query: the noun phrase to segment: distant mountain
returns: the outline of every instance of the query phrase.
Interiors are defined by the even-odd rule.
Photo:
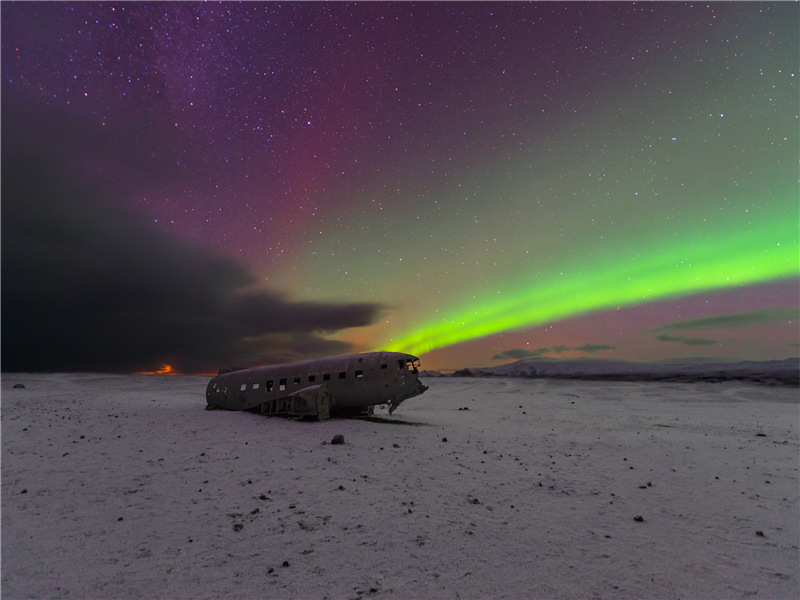
[[[526,359],[493,367],[463,369],[448,375],[435,371],[422,371],[421,376],[440,377],[506,377],[547,378],[630,381],[714,382],[727,381],[743,381],[776,385],[800,385],[800,358],[759,362],[751,361],[732,363],[688,363],[680,364],[628,362],[597,359],[554,360]]]

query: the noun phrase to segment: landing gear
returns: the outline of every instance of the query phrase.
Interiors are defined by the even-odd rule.
[[[327,385],[322,385],[318,390],[316,396],[317,419],[320,421],[324,421],[329,419],[331,410],[332,400],[332,394]]]

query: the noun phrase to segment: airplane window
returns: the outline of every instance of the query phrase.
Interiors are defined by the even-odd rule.
[[[240,387],[240,391],[245,391],[247,387],[247,385],[246,383],[242,383]]]
[[[280,379],[279,391],[283,391],[286,390],[287,379],[283,378],[285,379]]]
[[[260,383],[257,382],[253,384],[253,388],[254,390],[258,390],[260,387]]]
[[[346,372],[340,372],[339,375],[339,379],[345,379],[346,377]]]
[[[388,367],[388,365],[386,364],[381,364],[380,368],[383,369],[387,369]]]
[[[323,374],[323,380],[325,381],[329,381],[330,379],[330,374],[326,373],[327,374]]]
[[[295,377],[293,381],[293,382],[295,385],[299,385],[301,382],[301,378],[299,377]]]
[[[355,371],[355,376],[358,380],[359,379],[363,378],[363,371],[359,370]]]
[[[316,376],[314,375],[309,375],[308,377],[308,381],[311,382],[315,382]]]
[[[405,366],[405,360],[401,359],[399,360],[398,361],[398,368],[399,370],[403,370]]]
[[[267,392],[271,392],[273,389],[273,381],[271,380],[266,382],[266,390]]]

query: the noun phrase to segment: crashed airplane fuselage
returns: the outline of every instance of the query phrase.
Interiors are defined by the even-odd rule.
[[[207,409],[247,410],[269,415],[279,415],[297,417],[314,417],[324,421],[332,414],[354,414],[371,412],[375,405],[387,404],[391,414],[403,400],[421,394],[428,389],[418,378],[419,358],[408,354],[391,352],[373,352],[222,372],[210,380],[206,393]]]

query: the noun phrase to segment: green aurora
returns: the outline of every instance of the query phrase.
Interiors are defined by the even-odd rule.
[[[772,205],[783,207],[768,218],[762,214],[762,226],[755,227],[749,222],[736,223],[719,235],[712,237],[690,236],[690,243],[677,242],[624,261],[604,259],[595,260],[580,274],[561,273],[544,278],[508,297],[487,302],[479,301],[462,304],[439,318],[426,321],[422,326],[399,339],[392,340],[384,346],[390,350],[422,354],[438,348],[505,331],[520,329],[557,321],[591,312],[678,297],[705,291],[741,287],[800,275],[800,247],[798,243],[797,202],[786,201]]]

